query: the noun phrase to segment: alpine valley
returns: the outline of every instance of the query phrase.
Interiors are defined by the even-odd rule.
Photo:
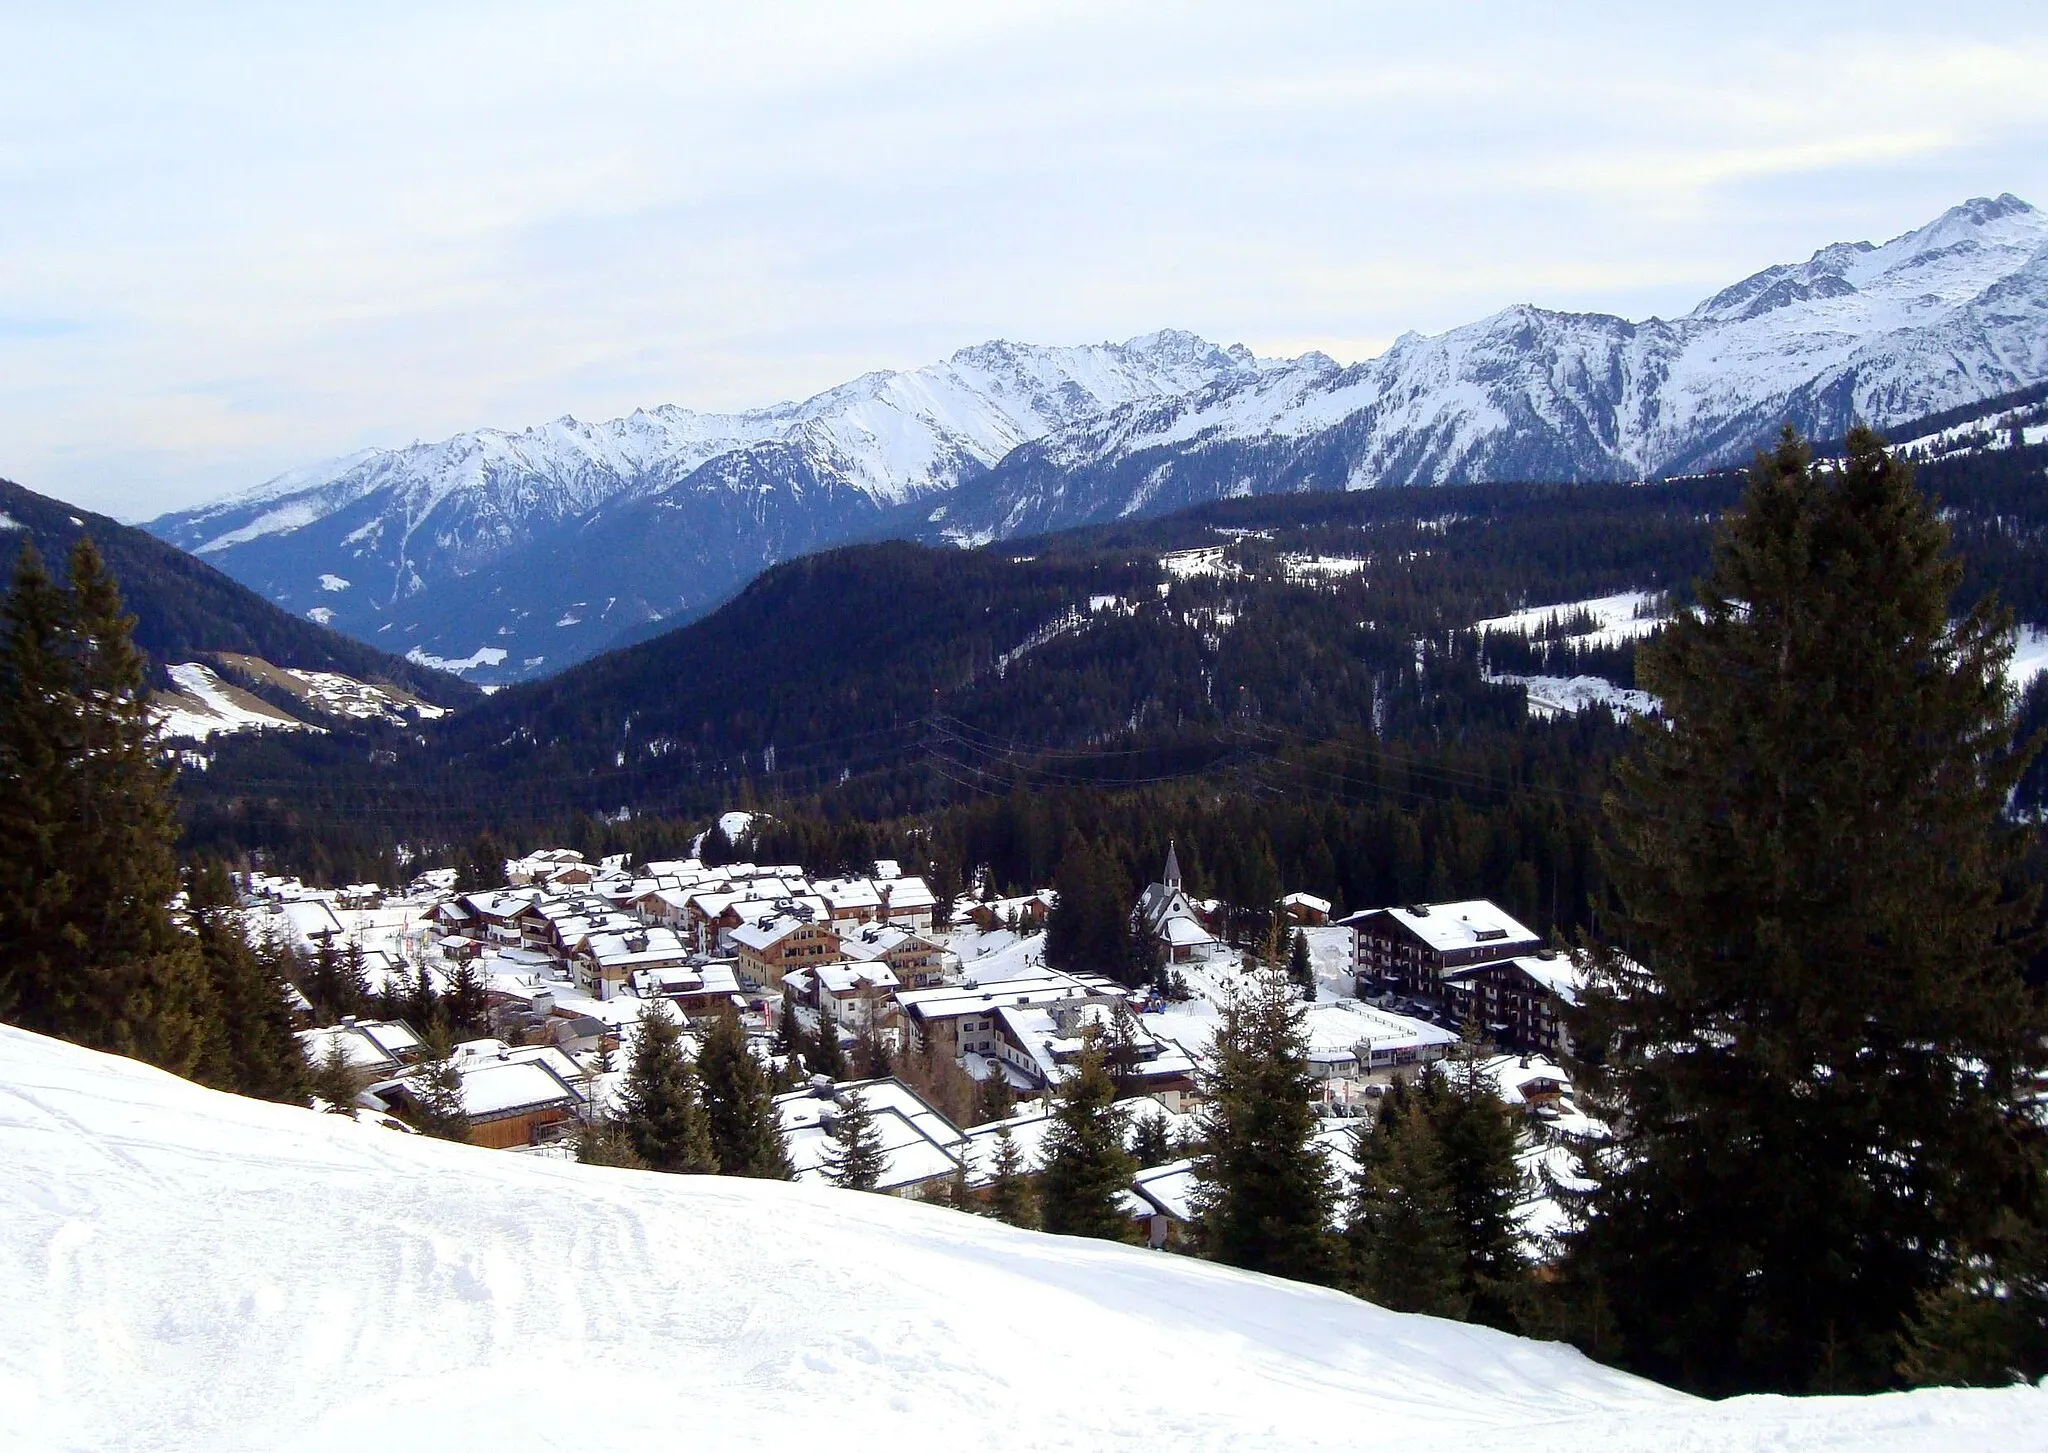
[[[870,374],[803,402],[720,416],[666,406],[597,425],[566,418],[516,434],[487,430],[396,450],[374,450],[290,473],[246,494],[147,526],[293,612],[482,684],[533,678],[704,614],[770,564],[842,542],[895,537],[974,545],[1239,496],[1421,484],[1624,480],[1708,471],[1742,461],[1785,422],[1826,439],[1860,419],[1882,428],[2048,380],[2048,216],[2011,194],[1970,201],[1885,244],[1841,243],[1734,283],[1675,320],[1570,314],[1521,305],[1433,338],[1407,334],[1382,356],[1346,368],[1319,352],[1277,362],[1175,331],[1074,349],[986,343],[914,372]]]

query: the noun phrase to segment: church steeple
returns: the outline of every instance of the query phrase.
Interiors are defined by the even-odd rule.
[[[1174,845],[1170,838],[1162,882],[1170,890],[1178,890],[1181,886],[1181,873]]]

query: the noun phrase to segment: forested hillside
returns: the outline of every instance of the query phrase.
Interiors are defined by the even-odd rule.
[[[341,673],[361,681],[391,683],[437,705],[456,706],[480,698],[476,689],[455,678],[363,644],[283,610],[199,560],[139,530],[0,480],[0,588],[11,580],[21,540],[31,538],[52,570],[61,575],[72,547],[81,534],[90,536],[119,582],[127,608],[137,617],[135,641],[147,654],[158,685],[165,665],[230,652],[259,657],[276,665]]]

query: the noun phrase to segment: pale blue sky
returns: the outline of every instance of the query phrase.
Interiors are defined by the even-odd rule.
[[[1268,352],[1371,356],[1407,328],[1436,332],[1520,300],[1571,309],[1674,314],[1735,277],[1836,240],[1895,236],[1965,197],[2008,190],[2048,206],[2048,5],[1760,6],[915,4],[526,5],[0,5],[0,477],[134,519],[257,483],[283,469],[360,447],[663,403],[726,408],[804,395],[871,368],[914,366],[990,336],[1073,344],[1177,325]]]

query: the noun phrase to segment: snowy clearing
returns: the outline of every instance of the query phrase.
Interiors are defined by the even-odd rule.
[[[253,730],[325,730],[296,719],[221,680],[213,670],[201,663],[180,663],[166,668],[176,690],[155,694],[151,710],[162,737],[205,741],[213,735]]]
[[[1574,714],[1594,706],[1604,706],[1621,715],[1646,715],[1661,711],[1661,703],[1654,695],[1635,689],[1621,687],[1600,677],[1588,676],[1560,677],[1495,674],[1486,678],[1492,683],[1521,685],[1527,690],[1527,710],[1532,717],[1547,718]]]
[[[444,1143],[205,1090],[133,1063],[0,1027],[0,1273],[9,1287],[9,1315],[0,1321],[0,1440],[13,1450],[356,1450],[366,1428],[405,1428],[407,1442],[445,1448],[770,1449],[1024,1448],[1354,1449],[1361,1441],[1425,1448],[1689,1450],[2039,1446],[2048,1394],[2033,1388],[1851,1399],[1697,1401],[1596,1366],[1569,1349],[1379,1309],[1345,1296],[1142,1250],[1020,1232],[955,1212],[826,1188],[616,1171]]]
[[[1503,616],[1476,622],[1472,628],[1477,632],[1511,633],[1531,636],[1572,622],[1582,614],[1591,616],[1596,623],[1595,630],[1563,638],[1578,647],[1611,646],[1646,636],[1663,624],[1668,615],[1660,593],[1633,591],[1572,602],[1528,608]]]
[[[351,586],[351,582],[344,578],[331,573],[321,573],[318,578],[321,588],[328,592],[340,592],[348,590]]]

